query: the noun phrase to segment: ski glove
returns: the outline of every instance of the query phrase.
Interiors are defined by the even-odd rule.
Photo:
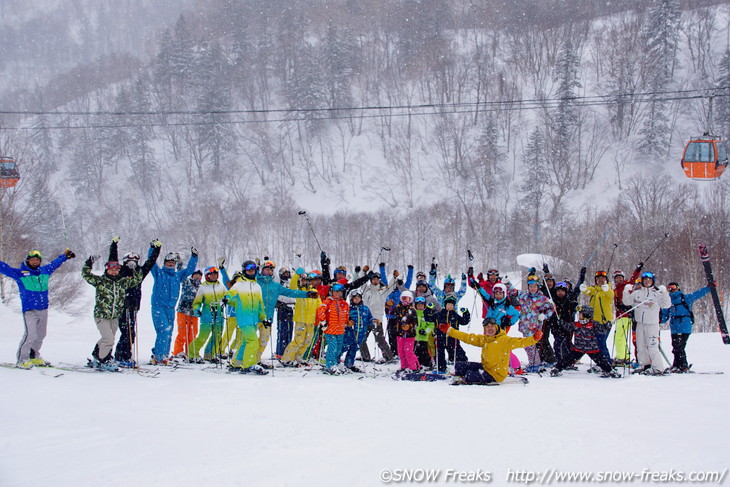
[[[393,273],[393,277],[396,278],[400,275],[399,271],[398,270],[394,270]]]
[[[228,299],[227,297],[223,297],[221,301],[221,302],[223,306],[227,306],[228,304]]]
[[[466,274],[462,273],[461,276],[461,280],[464,281],[468,278],[467,277]]]
[[[370,269],[368,265],[366,265],[362,267],[362,271],[367,274],[370,272]]]
[[[315,298],[319,297],[319,293],[316,291],[312,290],[307,292],[307,297],[311,299],[315,299]]]
[[[472,266],[470,266],[469,268],[468,266],[467,275],[472,278],[474,270]]]
[[[323,250],[320,255],[320,261],[322,265],[323,266],[328,265],[330,264],[330,260],[327,256],[327,255]]]
[[[419,335],[424,336],[428,335],[427,334],[426,330],[422,329],[419,329],[418,331]]]
[[[198,251],[195,247],[191,247],[191,255],[194,256],[198,256]]]
[[[534,267],[530,267],[528,271],[528,276],[531,275],[535,275],[536,273],[536,268]]]
[[[361,268],[358,264],[354,269],[356,274],[360,274],[359,273],[361,269]]]
[[[642,270],[644,266],[644,262],[639,262],[639,264],[638,264],[636,269],[639,271],[641,271]]]
[[[580,269],[579,280],[584,280],[586,275],[587,269],[585,266]]]
[[[269,320],[264,320],[260,323],[266,328],[271,328],[272,322]]]
[[[218,258],[217,262],[218,266],[220,269],[224,269],[225,267],[226,258],[221,256],[221,257]]]
[[[478,285],[477,281],[471,276],[468,282],[468,285],[474,289],[478,289],[479,286]]]
[[[511,283],[511,282],[508,277],[505,276],[501,281],[505,286],[509,286]]]
[[[543,335],[543,331],[541,330],[537,330],[533,335],[534,339],[535,337],[536,342],[538,342],[542,339]]]
[[[89,256],[89,258],[85,261],[85,265],[89,267],[93,267],[94,261],[95,261],[95,257],[93,256]]]
[[[610,288],[608,284],[602,284],[601,287],[602,291],[606,292],[609,291]]]
[[[160,248],[162,244],[158,239],[154,239],[150,244],[151,247]]]
[[[450,327],[451,326],[447,323],[442,323],[438,325],[439,330],[443,332],[443,333],[447,333]]]
[[[75,258],[75,253],[68,248],[67,248],[65,252],[64,253],[68,259],[71,259]]]
[[[588,286],[584,283],[583,282],[580,286],[580,288],[581,292],[585,292],[588,288]]]
[[[544,274],[548,274],[550,273],[549,269],[548,264],[544,263],[542,267],[543,271]]]
[[[120,238],[119,236],[115,236],[112,238],[112,242],[117,243],[119,242]]]
[[[460,311],[463,315],[469,312],[468,308],[462,307],[461,306]]]

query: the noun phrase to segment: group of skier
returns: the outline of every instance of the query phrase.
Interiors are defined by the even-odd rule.
[[[330,272],[330,258],[322,251],[319,270],[279,268],[266,256],[263,262],[248,260],[230,277],[222,257],[216,264],[197,271],[198,251],[192,246],[186,266],[177,252],[166,253],[161,267],[157,263],[163,243],[152,240],[144,263],[139,253],[129,252],[119,259],[117,236],[112,241],[102,275],[91,272],[97,258],[89,256],[82,268],[82,277],[97,290],[93,316],[100,334],[88,365],[108,370],[137,366],[136,333],[142,281],[152,273],[152,317],[156,338],[149,363],[167,366],[181,361],[223,363],[242,373],[266,374],[273,362],[261,359],[270,341],[272,324],[277,321],[277,344],[271,355],[284,367],[305,366],[325,355],[323,371],[330,375],[362,371],[354,364],[358,351],[363,362],[375,360],[366,342],[372,332],[383,362],[400,361],[399,377],[423,380],[423,374],[438,375],[446,373],[448,364],[453,364],[457,383],[484,384],[503,381],[508,375],[543,371],[552,366],[551,375],[560,375],[587,353],[605,377],[620,377],[613,367],[631,365],[631,342],[635,349],[635,373],[667,374],[660,346],[660,323],[670,321],[674,359],[670,372],[689,372],[685,349],[694,320],[692,308],[695,301],[710,291],[709,286],[685,295],[677,282],[657,286],[656,277],[640,263],[628,280],[622,271],[614,271],[612,284],[605,270],[595,272],[593,285],[586,283],[586,267],[582,268],[575,285],[568,279],[557,280],[545,264],[540,274],[534,267],[526,275],[525,290],[518,290],[496,268],[475,276],[472,267],[461,275],[459,290],[452,275],[444,276],[442,289],[437,284],[437,263],[432,263],[429,273],[417,272],[409,264],[405,278],[395,269],[389,281],[384,261],[375,272],[367,266],[355,267],[351,282],[343,265]],[[49,277],[63,262],[76,256],[68,249],[51,263],[41,267],[42,254],[32,250],[18,270],[0,261],[0,272],[16,280],[20,293],[26,329],[17,354],[18,367],[50,365],[39,354],[46,332]],[[457,308],[469,285],[481,296],[483,334],[469,334],[459,329],[473,321],[468,308]],[[460,342],[481,347],[481,362],[469,362]],[[511,350],[524,347],[529,361],[523,368]],[[523,338],[507,336],[510,327],[516,325]],[[613,358],[606,340],[614,327]],[[581,294],[589,304],[579,305]],[[177,337],[172,342],[177,317]]]

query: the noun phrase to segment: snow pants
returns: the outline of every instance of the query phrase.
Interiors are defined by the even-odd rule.
[[[615,350],[615,359],[630,362],[630,349],[628,343],[628,337],[631,336],[632,320],[628,317],[624,317],[617,320],[614,336]]]
[[[389,346],[394,357],[398,355],[397,350],[398,349],[397,342],[398,320],[394,318],[389,318],[387,324],[386,332],[387,332]]]
[[[563,332],[559,333],[554,333],[554,349],[557,361],[559,363],[566,360],[568,356],[571,352],[571,334]]]
[[[20,363],[24,362],[31,358],[41,358],[40,350],[47,332],[47,325],[48,309],[42,310],[29,310],[23,313],[25,331],[18,348],[17,355],[17,362]]]
[[[590,352],[582,352],[572,349],[566,359],[559,361],[553,370],[562,371],[569,367],[581,358],[586,354],[601,368],[601,370],[607,373],[612,370],[610,359],[606,359],[600,351]]]
[[[447,363],[446,356],[448,355],[449,361],[455,362],[464,362],[468,361],[465,352],[461,346],[459,341],[447,335],[438,329],[435,330],[436,354],[436,365],[439,372],[445,372],[447,368]]]
[[[155,345],[152,349],[152,354],[156,360],[161,361],[168,358],[170,350],[175,319],[175,311],[174,307],[152,306],[152,317],[153,323],[156,333]]]
[[[602,355],[610,362],[611,358],[610,352],[607,345],[608,336],[610,332],[610,328],[608,333],[595,333],[599,349]]]
[[[281,358],[282,362],[301,361],[306,351],[312,340],[314,333],[314,324],[297,322],[295,325],[294,337],[293,339],[286,348]]]
[[[384,333],[382,324],[379,320],[370,331],[369,329],[366,336],[360,348],[361,356],[364,361],[368,361],[372,360],[367,343],[367,338],[369,334],[371,330],[375,338],[375,341],[380,350],[385,361],[390,361],[394,358],[392,350],[387,341]]]
[[[354,366],[356,355],[357,352],[367,336],[364,331],[359,331],[352,327],[346,328],[343,340],[343,345],[340,356],[344,355],[344,362],[345,366],[350,367]]]
[[[233,367],[247,368],[257,363],[257,355],[259,343],[259,338],[256,332],[257,328],[254,326],[246,326],[244,327],[239,327],[242,339],[242,341],[235,358],[232,362]]]
[[[682,370],[688,369],[688,366],[685,349],[690,334],[679,333],[671,335],[673,359],[672,367]]]
[[[415,337],[402,337],[398,336],[397,339],[398,356],[400,357],[400,365],[401,369],[418,370],[420,366],[414,351],[415,343]]]
[[[257,362],[260,362],[265,349],[269,342],[271,334],[271,325],[266,326],[262,323],[258,323],[259,341],[259,345],[257,353]]]
[[[277,331],[276,354],[279,358],[283,355],[286,348],[291,341],[294,328],[293,323],[293,311],[291,307],[287,306],[277,306]]]
[[[223,322],[216,323],[200,323],[200,329],[197,337],[189,344],[189,359],[199,358],[200,349],[205,345],[204,355],[203,358],[209,360],[223,354],[225,351],[222,344],[222,340]]]
[[[433,366],[432,360],[429,349],[429,341],[425,340],[420,340],[415,342],[415,353],[417,358],[420,365],[428,368],[432,368]]]
[[[637,343],[637,356],[640,367],[651,366],[651,372],[660,373],[664,371],[663,359],[659,350],[659,346],[660,328],[659,324],[649,324],[638,322],[636,327]]]
[[[138,310],[133,308],[128,308],[126,305],[119,320],[119,330],[120,334],[115,351],[114,357],[118,361],[128,361],[132,360],[132,347],[136,339],[137,323],[137,314]]]
[[[549,338],[554,325],[553,320],[547,320],[543,322],[542,332],[543,330],[543,336],[537,344],[539,355],[542,361],[548,364],[553,364],[557,362],[556,355],[553,348],[550,343]]]
[[[115,336],[119,326],[119,319],[113,319],[95,318],[96,325],[101,335],[100,339],[96,344],[94,351],[92,352],[92,356],[100,361],[105,361],[111,358],[111,352],[114,345]]]
[[[198,333],[198,317],[192,316],[179,312],[177,314],[177,321],[178,329],[173,348],[173,355],[177,355],[184,353],[187,358],[189,351],[189,347],[191,343],[196,337]]]
[[[326,339],[327,343],[326,356],[326,361],[325,366],[329,369],[337,365],[343,347],[344,335],[325,334]]]
[[[466,384],[487,384],[496,382],[496,380],[487,372],[483,369],[483,365],[479,362],[457,362],[455,365],[455,375],[463,377]]]

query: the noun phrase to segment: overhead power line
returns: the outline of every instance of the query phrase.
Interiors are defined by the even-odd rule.
[[[184,116],[247,115],[292,114],[286,117],[209,120],[196,120],[110,123],[106,122],[98,123],[12,127],[0,127],[7,130],[123,128],[142,126],[153,127],[228,124],[274,123],[305,121],[318,121],[360,118],[398,117],[473,113],[478,110],[490,112],[499,111],[520,111],[555,108],[567,102],[576,107],[607,106],[630,102],[636,103],[659,102],[700,99],[708,97],[708,89],[647,92],[555,98],[512,99],[508,100],[453,103],[442,103],[326,108],[285,108],[232,110],[104,111],[34,111],[0,110],[0,115],[32,116],[91,117],[143,117]],[[724,94],[718,90],[712,90],[715,97],[730,96],[730,90]],[[361,112],[357,116],[352,113]]]

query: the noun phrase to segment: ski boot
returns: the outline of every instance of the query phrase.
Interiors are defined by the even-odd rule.
[[[253,365],[247,368],[242,368],[240,369],[240,373],[244,374],[248,374],[265,375],[269,373],[268,371],[263,369],[260,365],[256,364]]]
[[[553,377],[557,377],[562,376],[562,371],[554,368],[550,371],[550,376]]]
[[[130,359],[131,360],[119,360],[117,363],[120,368],[134,368],[136,367],[136,363],[134,360]]]
[[[600,376],[600,377],[605,378],[621,378],[621,375],[617,372],[614,370],[609,371],[611,372],[603,372]]]

